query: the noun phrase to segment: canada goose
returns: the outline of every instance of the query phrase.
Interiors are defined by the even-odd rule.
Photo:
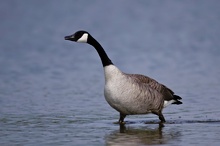
[[[65,40],[68,40],[76,42],[87,43],[91,45],[95,48],[99,55],[101,59],[104,70],[105,79],[105,83],[104,92],[105,98],[109,105],[120,113],[119,123],[122,124],[124,123],[124,119],[126,115],[145,114],[152,113],[158,115],[161,122],[165,122],[165,119],[162,113],[163,108],[171,104],[182,104],[180,96],[174,94],[172,90],[168,88],[164,85],[159,83],[155,80],[149,77],[143,75],[135,74],[128,74],[124,73],[117,68],[112,62],[107,55],[103,48],[88,32],[84,31],[78,31],[72,35],[65,37]]]

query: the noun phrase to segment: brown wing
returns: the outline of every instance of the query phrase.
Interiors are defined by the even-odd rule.
[[[165,101],[166,100],[168,101],[174,99],[173,94],[174,96],[174,92],[170,89],[168,88],[164,85],[159,83],[155,80],[149,77],[143,75],[135,74],[126,74],[129,76],[137,82],[139,83],[146,84],[152,88],[156,90],[163,95]]]

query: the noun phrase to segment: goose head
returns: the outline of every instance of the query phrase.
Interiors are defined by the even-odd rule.
[[[85,31],[81,30],[82,31],[78,31],[71,35],[67,36],[65,36],[65,40],[67,40],[77,42],[84,43],[88,43],[89,33]]]

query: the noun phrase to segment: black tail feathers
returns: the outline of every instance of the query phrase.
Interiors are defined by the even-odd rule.
[[[177,104],[178,105],[183,103],[180,101],[179,100],[183,99],[181,97],[177,95],[173,95],[173,97],[175,101],[175,102],[171,104]]]
[[[177,95],[173,95],[173,98],[177,100],[181,100],[182,98],[181,97]]]
[[[176,105],[182,104],[182,102],[177,100],[173,103],[171,104],[178,104]]]

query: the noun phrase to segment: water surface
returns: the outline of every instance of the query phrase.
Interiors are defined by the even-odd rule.
[[[220,91],[220,49],[220,28],[220,12],[218,0],[182,1],[113,1],[109,2],[95,1],[89,3],[85,1],[29,1],[25,0],[19,1],[8,0],[1,2],[0,9],[0,96],[0,145],[108,145],[219,145],[220,123],[219,95]],[[128,116],[125,120],[127,124],[123,127],[115,124],[119,117],[118,113],[109,106],[103,96],[104,77],[101,62],[95,50],[90,45],[72,43],[64,40],[64,36],[68,35],[83,28],[88,31],[102,44],[112,61],[124,72],[145,74],[168,86],[183,98],[183,104],[179,106],[171,106],[166,108],[163,113],[168,123],[160,126],[158,118],[154,115]]]

